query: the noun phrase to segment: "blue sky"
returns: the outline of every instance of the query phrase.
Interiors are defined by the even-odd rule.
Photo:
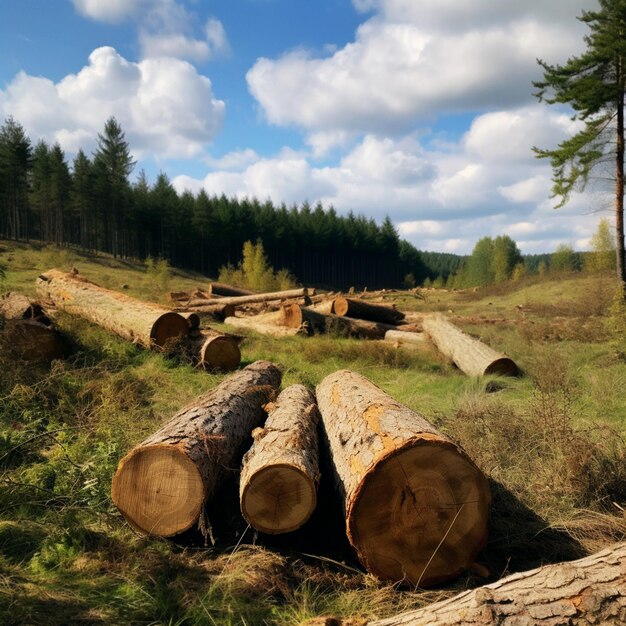
[[[551,251],[561,242],[584,248],[609,202],[600,188],[576,195],[565,209],[552,210],[549,166],[533,158],[531,146],[551,147],[575,131],[568,112],[539,104],[532,97],[532,80],[540,78],[536,56],[556,64],[583,50],[584,27],[575,20],[582,10],[596,7],[594,0],[371,0],[0,0],[0,119],[13,114],[32,138],[61,143],[70,161],[79,147],[90,153],[107,117],[115,115],[125,130],[133,152],[152,181],[163,170],[180,192],[185,188],[299,204],[306,200],[381,219],[389,214],[401,235],[423,249],[467,253],[479,237],[509,233],[526,253]]]

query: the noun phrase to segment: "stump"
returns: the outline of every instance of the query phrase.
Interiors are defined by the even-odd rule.
[[[120,461],[112,483],[112,500],[129,523],[143,533],[167,537],[183,532],[201,520],[204,506],[211,498],[218,483],[228,470],[239,465],[241,448],[249,439],[251,431],[265,419],[264,405],[273,400],[280,385],[281,374],[277,366],[266,361],[258,361],[233,375],[180,411],[160,429],[136,447]]]
[[[254,444],[244,457],[240,483],[240,502],[242,514],[251,526],[264,533],[273,534],[287,533],[297,529],[307,521],[316,506],[316,492],[319,479],[317,426],[318,412],[313,394],[302,385],[292,385],[284,390],[275,402],[267,405],[268,417],[264,427],[253,430]]]
[[[326,377],[317,388],[317,397],[323,428],[332,459],[336,482],[343,499],[348,537],[362,563],[370,572],[383,579],[424,587],[430,586],[454,577],[471,564],[486,541],[490,495],[487,480],[459,446],[440,433],[422,416],[395,401],[363,376],[343,369]]]
[[[240,341],[233,336],[210,329],[197,330],[197,336],[191,336],[185,340],[186,347],[192,363],[203,369],[209,370],[232,371],[239,366],[241,359],[239,345]]]

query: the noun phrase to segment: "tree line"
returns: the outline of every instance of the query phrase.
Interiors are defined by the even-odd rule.
[[[426,265],[420,252],[408,242],[401,240],[388,216],[379,226],[373,219],[351,213],[342,217],[331,207],[311,206],[306,201],[299,206],[274,205],[270,200],[228,198],[224,195],[209,195],[206,191],[178,193],[164,173],[159,174],[154,184],[150,184],[143,170],[131,184],[130,177],[135,165],[125,134],[114,117],[107,120],[91,157],[80,149],[70,165],[59,143],[50,145],[41,139],[33,144],[21,125],[10,116],[0,128],[0,237],[24,241],[35,240],[77,246],[86,251],[109,253],[118,257],[144,259],[149,257],[167,260],[172,265],[216,276],[221,267],[239,262],[244,242],[261,240],[272,267],[283,268],[305,283],[344,288],[351,286],[376,288],[401,286],[406,275],[410,274],[418,284],[434,271]]]

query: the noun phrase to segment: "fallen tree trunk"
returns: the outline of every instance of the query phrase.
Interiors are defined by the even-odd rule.
[[[403,345],[419,346],[423,346],[426,339],[424,333],[403,331],[399,330],[387,330],[383,339],[387,342]]]
[[[308,296],[310,291],[306,287],[278,292],[273,292],[231,297],[223,297],[218,300],[219,304],[231,304],[235,306],[246,304],[290,299]],[[207,303],[203,300],[192,300],[185,305],[189,308],[205,306]]]
[[[227,317],[233,316],[235,313],[235,305],[223,304],[219,301],[212,303],[208,300],[206,305],[192,307],[187,305],[174,308],[174,311],[181,313],[208,315],[217,321],[223,321]]]
[[[251,526],[262,532],[273,534],[290,532],[302,526],[308,519],[315,508],[317,500],[316,495],[319,476],[317,425],[319,415],[314,396],[305,386],[297,384],[284,389],[275,402],[266,406],[268,418],[264,426],[253,431],[254,446],[244,455],[240,484],[240,503],[242,514]]]
[[[487,480],[475,465],[457,445],[434,428],[425,418],[397,402],[361,375],[343,369],[324,378],[317,388],[317,397],[323,428],[332,459],[335,480],[343,498],[347,536],[364,566],[373,574],[383,579],[424,587],[439,583],[455,576],[471,565],[487,538],[487,518],[490,496]]]
[[[385,334],[388,330],[397,328],[396,326],[382,323],[325,314],[313,308],[289,304],[281,308],[280,324],[289,328],[298,328],[305,327],[310,334],[323,333],[334,333],[352,337],[368,339],[384,339]]]
[[[250,317],[227,317],[224,323],[237,328],[251,330],[258,333],[275,337],[282,337],[300,335],[307,336],[307,333],[299,328],[290,328],[279,325],[280,313],[278,311]]]
[[[626,543],[619,543],[598,553],[575,561],[543,566],[530,571],[513,574],[493,583],[460,594],[425,607],[386,619],[362,622],[363,626],[577,626],[588,626],[594,624],[626,624]],[[335,626],[342,626],[343,620],[334,620]]]
[[[1,348],[16,358],[29,362],[49,362],[55,359],[62,359],[65,355],[65,345],[62,339],[52,325],[47,325],[33,319],[8,319],[2,323],[0,335]]]
[[[189,406],[181,410],[159,430],[136,447],[120,461],[112,482],[112,500],[130,524],[144,533],[166,537],[175,535],[192,527],[201,517],[204,505],[210,500],[218,483],[229,467],[239,466],[241,447],[248,439],[253,428],[259,425],[265,417],[263,406],[275,397],[281,381],[281,374],[277,366],[266,361],[257,361],[226,379],[214,389],[198,398]]]
[[[193,290],[195,291],[185,291],[169,292],[168,297],[169,301],[180,302],[186,302],[193,299],[202,299],[209,300],[211,296],[210,292],[204,290],[198,289]]]
[[[218,282],[213,282],[209,284],[207,291],[209,295],[226,296],[240,296],[251,295],[255,293],[254,291]]]
[[[233,336],[210,329],[202,329],[187,338],[184,343],[187,354],[194,365],[206,370],[232,371],[240,365],[241,355],[239,347],[240,340]]]
[[[482,342],[464,333],[440,315],[426,316],[423,321],[424,332],[427,333],[440,352],[452,360],[456,366],[469,376],[479,376],[493,374],[512,376],[518,375],[519,371],[514,361],[505,355],[497,352]]]
[[[50,320],[45,314],[42,305],[32,301],[25,295],[13,292],[9,292],[0,298],[0,317],[9,320],[36,320],[43,324],[50,325]]]
[[[404,319],[405,314],[391,307],[369,303],[361,300],[350,299],[341,296],[334,298],[331,312],[336,315],[359,319],[385,323],[394,325]]]
[[[55,307],[73,315],[77,315],[119,335],[124,338],[147,347],[162,347],[170,341],[187,335],[189,329],[187,320],[177,313],[162,308],[157,305],[141,301],[117,292],[103,288],[81,277],[56,270],[50,270],[37,278],[37,291],[43,298],[52,302]]]

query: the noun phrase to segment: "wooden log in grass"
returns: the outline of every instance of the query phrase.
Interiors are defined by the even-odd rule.
[[[207,290],[207,294],[214,296],[240,296],[251,295],[255,293],[254,291],[218,282],[211,282]]]
[[[423,587],[431,586],[452,578],[471,565],[487,540],[487,522],[490,494],[486,478],[458,445],[439,432],[422,416],[397,402],[363,376],[346,369],[327,376],[318,386],[316,394],[324,431],[331,455],[336,484],[343,499],[347,535],[360,560],[369,571],[382,579]]]
[[[180,411],[160,429],[137,446],[120,461],[112,483],[112,500],[132,526],[146,534],[166,537],[173,536],[190,528],[199,521],[205,505],[211,498],[219,482],[229,468],[238,466],[242,447],[249,438],[251,431],[265,419],[264,405],[274,399],[281,382],[281,373],[277,366],[267,361],[257,361],[227,378],[215,388],[197,399]]]
[[[253,431],[254,445],[244,456],[240,484],[240,503],[242,514],[252,527],[269,534],[278,534],[294,531],[305,523],[315,508],[317,499],[316,494],[319,477],[317,425],[319,413],[313,394],[304,385],[296,384],[284,389],[275,402],[267,405],[268,418],[264,426]]]
[[[197,331],[185,340],[186,349],[193,364],[205,370],[230,372],[234,370],[239,366],[241,359],[241,353],[239,347],[240,339],[233,336],[210,329],[202,329]]]
[[[429,336],[440,352],[452,360],[457,367],[469,376],[479,376],[493,374],[507,376],[515,376],[519,374],[519,369],[513,360],[504,354],[497,352],[479,340],[469,336],[447,320],[441,315],[426,316],[423,321],[424,332]]]
[[[188,321],[178,313],[163,308],[155,304],[141,301],[118,292],[103,288],[80,276],[55,270],[50,270],[38,277],[36,284],[38,292],[43,299],[51,301],[57,309],[82,317],[126,339],[140,344],[146,347],[164,347],[167,343],[187,335],[189,328]]]
[[[405,315],[404,313],[392,307],[370,303],[361,300],[345,298],[341,295],[333,299],[332,308],[332,313],[339,316],[343,316],[375,322],[380,322],[393,325],[404,319]]]

